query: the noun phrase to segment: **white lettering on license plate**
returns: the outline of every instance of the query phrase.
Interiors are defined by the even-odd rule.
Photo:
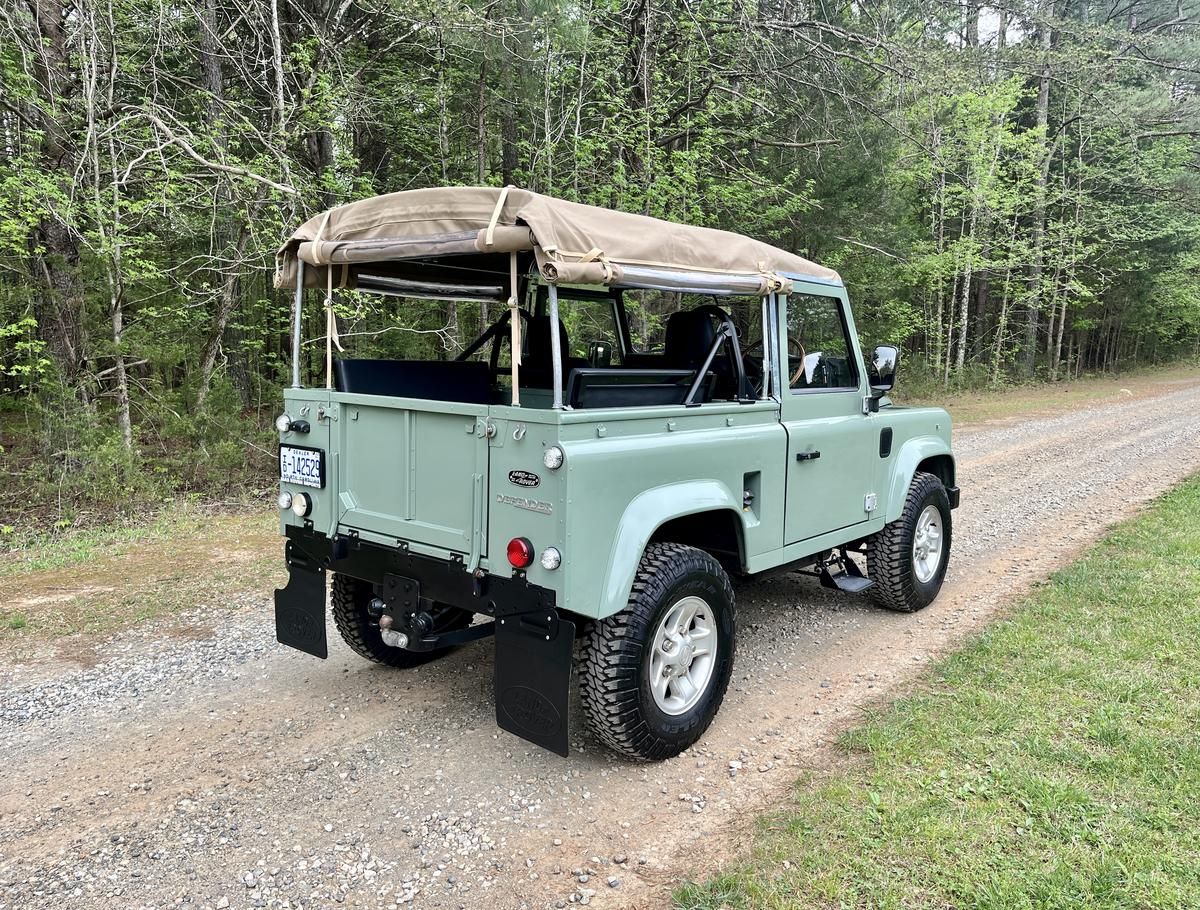
[[[281,481],[299,485],[319,488],[323,487],[322,455],[321,451],[281,446],[279,452]]]

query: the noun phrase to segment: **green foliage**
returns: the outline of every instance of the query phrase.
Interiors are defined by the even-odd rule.
[[[893,7],[821,6],[803,12],[715,0],[692,3],[530,0],[350,4],[319,11],[301,2],[183,6],[163,0],[101,0],[67,5],[56,23],[19,4],[0,23],[0,413],[19,412],[28,431],[15,457],[46,510],[67,515],[91,495],[141,500],[248,478],[290,364],[289,295],[271,286],[275,249],[304,218],[357,197],[438,184],[516,184],[580,201],[746,233],[838,268],[850,287],[864,344],[895,342],[905,351],[905,382],[946,389],[1118,369],[1194,356],[1200,344],[1200,183],[1196,175],[1197,88],[1179,77],[1195,64],[1197,0],[1139,0],[1128,16],[1088,2],[1069,7],[1028,2],[999,11],[931,0]],[[440,356],[463,349],[485,321],[477,304],[366,302],[347,292],[336,305],[350,347],[382,356]],[[301,360],[305,378],[321,378],[323,313],[310,306]],[[653,345],[673,299],[631,305],[636,337]]]
[[[114,426],[93,409],[79,409],[69,388],[58,382],[43,383],[40,394],[0,423],[0,434],[14,440],[5,458],[12,479],[0,487],[0,514],[22,529],[40,531],[95,522],[114,523],[194,494],[230,502],[261,495],[272,484],[275,440],[270,423],[279,406],[268,406],[263,413],[243,410],[238,393],[224,377],[215,384],[208,408],[200,415],[187,415],[178,408],[185,390],[166,399],[146,401],[134,451],[127,450]]]

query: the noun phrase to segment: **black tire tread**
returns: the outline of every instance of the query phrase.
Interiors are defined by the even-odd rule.
[[[372,662],[403,669],[414,667],[428,662],[447,653],[449,649],[427,652],[415,652],[389,646],[383,642],[378,629],[371,624],[366,605],[374,594],[370,583],[346,575],[334,574],[331,586],[330,605],[335,625],[344,642],[356,653]],[[454,607],[440,606],[434,612],[435,628],[440,632],[466,628],[472,622],[472,614]]]
[[[680,725],[685,742],[664,740],[648,728],[638,706],[641,652],[648,636],[653,634],[652,623],[657,609],[670,586],[685,574],[695,571],[708,572],[722,579],[731,611],[735,608],[731,582],[717,560],[704,551],[680,544],[667,542],[648,545],[637,570],[626,609],[590,625],[583,636],[579,666],[580,693],[586,722],[595,736],[610,749],[637,760],[655,761],[674,756],[700,738],[723,699],[730,673],[718,680],[706,721]],[[732,665],[734,641],[730,641],[729,661]]]
[[[915,526],[921,504],[932,491],[941,490],[944,498],[944,486],[937,476],[924,472],[916,472],[907,493],[901,516],[867,539],[868,576],[876,582],[870,590],[871,599],[880,606],[893,611],[913,613],[928,605],[917,601],[910,552],[912,530]],[[944,554],[944,560],[949,561],[949,551]]]

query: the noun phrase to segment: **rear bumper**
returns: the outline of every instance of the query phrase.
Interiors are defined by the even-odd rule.
[[[472,612],[498,617],[554,608],[556,597],[553,590],[530,584],[520,571],[507,576],[480,571],[468,573],[461,557],[445,560],[410,552],[405,544],[392,548],[342,535],[332,538],[309,528],[290,526],[285,529],[288,568],[322,569],[354,577],[381,586],[388,575],[393,575],[416,580],[420,583],[420,596]]]
[[[557,614],[554,591],[529,583],[520,571],[507,576],[467,571],[461,559],[444,560],[412,553],[403,546],[391,548],[349,537],[330,538],[309,528],[288,526],[285,531],[289,584],[275,592],[277,639],[281,643],[319,657],[327,657],[326,615],[326,578],[331,571],[369,582],[401,623],[406,613],[427,608],[430,600],[494,618],[496,644],[494,677],[498,726],[565,757],[568,753],[568,701],[575,623]],[[417,595],[409,599],[402,592],[411,591]]]

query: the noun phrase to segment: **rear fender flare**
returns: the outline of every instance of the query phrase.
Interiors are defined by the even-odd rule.
[[[948,457],[953,465],[953,457],[949,446],[945,440],[936,436],[920,436],[909,440],[904,443],[893,462],[891,470],[885,522],[889,523],[899,518],[903,510],[908,490],[914,475],[922,462],[931,457],[942,456]]]
[[[703,512],[729,510],[738,515],[741,523],[741,504],[727,485],[717,480],[692,480],[657,487],[641,493],[630,502],[623,513],[614,536],[599,600],[597,618],[604,618],[620,611],[626,605],[637,569],[647,545],[654,534],[662,525],[671,520]]]

